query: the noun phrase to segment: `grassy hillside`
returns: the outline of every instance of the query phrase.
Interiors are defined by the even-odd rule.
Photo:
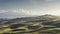
[[[44,16],[33,17],[29,17],[21,18],[9,19],[0,19],[0,33],[5,34],[9,33],[12,34],[60,34],[60,17],[59,16],[47,15],[42,15]]]

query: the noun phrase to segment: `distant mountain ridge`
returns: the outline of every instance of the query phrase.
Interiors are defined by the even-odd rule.
[[[36,21],[43,20],[41,21],[46,20],[51,20],[49,21],[54,20],[56,20],[54,19],[60,20],[59,17],[60,19],[60,17],[55,16],[51,15],[43,15],[43,16],[31,17],[20,18],[10,19],[8,22],[10,23],[11,21],[11,23],[15,21],[15,22],[22,21],[33,21],[36,20],[34,21],[38,20]],[[8,20],[6,19],[0,19],[1,20]]]

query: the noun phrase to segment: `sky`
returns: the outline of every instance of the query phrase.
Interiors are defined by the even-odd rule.
[[[13,18],[24,17],[37,16],[46,15],[44,14],[56,15],[60,16],[60,0],[0,0],[0,18]]]

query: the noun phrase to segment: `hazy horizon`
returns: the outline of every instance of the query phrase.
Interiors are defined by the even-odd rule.
[[[28,17],[35,16],[39,16],[47,14],[52,15],[60,16],[60,0],[0,0],[0,18],[16,18],[20,17],[18,18],[23,17]]]

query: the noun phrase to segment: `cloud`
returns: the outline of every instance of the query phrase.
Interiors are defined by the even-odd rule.
[[[45,0],[43,1],[48,2],[52,1],[54,0]]]
[[[18,9],[19,10],[15,9],[17,10],[6,10],[2,11],[2,9],[0,13],[0,18],[17,18],[20,17],[18,18],[23,17],[29,17],[31,15],[27,14],[28,13],[24,10]]]
[[[2,17],[5,18],[3,17],[8,18],[6,17],[10,18],[19,17],[23,17],[34,16],[38,16],[48,14],[55,15],[59,15],[60,13],[60,9],[56,7],[54,8],[53,8],[49,6],[49,7],[41,9],[42,10],[34,10],[36,9],[33,10],[21,9],[7,10],[0,10],[1,12],[0,11],[1,15],[0,13],[0,18]]]
[[[41,10],[29,9],[16,9],[12,10],[0,10],[0,13],[4,13],[2,14],[7,13],[8,15],[11,13],[15,14],[24,15],[35,16],[41,15],[45,14],[45,11]],[[8,14],[8,13],[9,13],[9,14]]]
[[[33,16],[37,15],[35,16],[46,14],[45,11],[41,10],[37,10],[33,9],[35,10],[31,9],[30,10],[24,9],[18,9],[16,10],[12,10],[13,13],[17,13],[25,15]]]
[[[17,13],[24,14],[28,14],[29,15],[31,11],[30,10],[20,9],[15,9],[17,10],[12,10],[13,13]]]
[[[9,12],[7,10],[0,10],[0,14],[1,13]]]

